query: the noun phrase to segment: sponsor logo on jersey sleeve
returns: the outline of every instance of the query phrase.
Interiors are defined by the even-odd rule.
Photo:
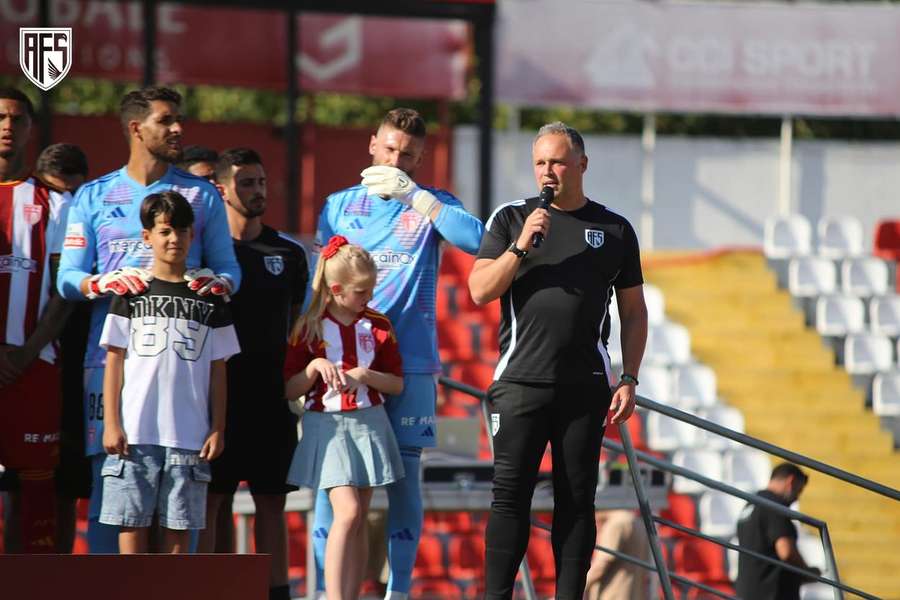
[[[173,185],[171,190],[179,193],[184,196],[187,201],[192,204],[197,200],[200,190],[199,186],[189,187],[184,187]]]
[[[65,248],[86,248],[86,239],[84,233],[84,226],[82,222],[68,224],[63,246]]]
[[[594,248],[598,248],[604,245],[605,237],[605,233],[603,230],[587,229],[585,231],[585,240],[587,244]]]

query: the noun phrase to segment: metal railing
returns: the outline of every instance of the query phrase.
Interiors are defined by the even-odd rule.
[[[877,597],[845,584],[840,581],[829,530],[825,522],[791,509],[781,504],[712,479],[634,448],[627,424],[620,424],[619,429],[622,444],[609,439],[603,439],[603,448],[625,454],[652,554],[653,563],[601,546],[594,546],[599,550],[658,574],[662,594],[666,600],[674,600],[672,581],[696,588],[727,600],[740,600],[735,596],[677,574],[670,573],[663,557],[655,523],[661,524],[698,538],[747,555],[800,575],[808,580],[823,583],[833,588],[835,600],[843,600],[843,593],[847,592],[871,600],[879,600]],[[638,465],[639,461],[693,481],[813,527],[819,531],[829,573],[833,579],[818,575],[783,561],[769,557],[652,514]],[[637,406],[694,426],[709,432],[778,457],[894,500],[900,502],[900,490],[895,489],[748,435],[734,431],[686,412],[661,404],[642,396],[637,396]],[[441,376],[440,383],[446,387],[472,396],[480,400],[484,422],[489,431],[490,418],[484,392],[475,387]],[[536,600],[536,594],[526,557],[520,566],[526,600]],[[532,518],[533,526],[550,532],[550,527]],[[488,438],[493,455],[493,440],[488,434]]]

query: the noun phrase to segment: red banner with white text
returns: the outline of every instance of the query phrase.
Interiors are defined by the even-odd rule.
[[[463,21],[369,17],[350,15],[304,14],[298,17],[299,51],[295,59],[300,77],[300,89],[417,98],[462,99],[466,92],[465,80],[468,57],[468,25]],[[157,13],[156,57],[159,81],[279,89],[286,88],[287,15],[278,11],[215,8],[161,3]],[[78,76],[140,81],[143,66],[142,3],[89,0],[49,0],[50,26],[73,28],[73,64],[69,76]],[[38,26],[38,0],[0,0],[0,74],[20,74],[18,28]]]

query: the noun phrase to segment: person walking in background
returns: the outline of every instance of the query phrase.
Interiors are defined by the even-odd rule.
[[[548,442],[552,446],[554,507],[551,539],[556,565],[556,597],[565,600],[581,600],[596,534],[594,508],[601,444],[607,421],[614,426],[630,418],[635,406],[635,388],[647,334],[647,313],[643,295],[639,249],[634,231],[627,220],[584,195],[583,177],[589,163],[580,133],[560,122],[543,125],[532,144],[533,172],[537,188],[553,199],[547,208],[540,207],[538,197],[514,201],[499,207],[487,222],[485,235],[468,281],[473,300],[480,305],[501,298],[500,359],[487,394],[494,448],[493,499],[486,532],[486,599],[511,599],[516,574],[526,550],[530,529],[530,508],[539,466]],[[606,344],[609,333],[609,305],[614,290],[619,309],[624,371],[613,394],[609,391],[612,378]],[[540,235],[540,248],[533,242]]]
[[[419,186],[414,179],[425,150],[425,123],[417,111],[399,107],[386,114],[368,146],[373,165],[362,172],[363,183],[328,196],[318,222],[317,242],[320,246],[337,233],[370,252],[379,270],[371,306],[388,317],[396,329],[404,367],[403,393],[392,396],[385,406],[400,447],[406,476],[386,488],[389,500],[387,531],[390,574],[386,596],[387,600],[405,600],[409,591],[424,516],[421,496],[420,461],[423,448],[435,446],[436,378],[441,369],[436,340],[436,293],[441,244],[446,242],[472,254],[476,251],[484,229],[480,221],[465,211],[459,200],[445,190]],[[320,572],[332,516],[327,495],[320,493],[316,498],[314,533],[317,568]]]
[[[366,307],[375,286],[377,269],[370,255],[341,236],[333,236],[322,250],[313,280],[313,296],[308,310],[295,324],[285,366],[286,390],[289,399],[306,394],[305,412],[302,418],[302,436],[291,463],[288,480],[291,484],[325,491],[333,508],[333,520],[325,551],[325,583],[329,600],[357,599],[367,563],[366,518],[374,487],[389,485],[404,476],[404,469],[396,439],[384,409],[385,394],[398,395],[404,388],[402,362],[390,321],[382,314]]]
[[[798,531],[791,519],[762,506],[748,504],[740,514],[737,526],[739,545],[774,559],[783,561],[817,575],[821,574],[820,569],[808,566],[797,548]],[[737,596],[759,600],[799,600],[801,584],[811,580],[741,552],[738,562],[738,577],[736,583]],[[759,496],[786,506],[793,504],[800,496],[808,481],[808,476],[796,465],[789,463],[780,463],[773,470],[767,488],[758,492]]]

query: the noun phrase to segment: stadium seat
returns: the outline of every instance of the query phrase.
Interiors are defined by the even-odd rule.
[[[463,281],[466,281],[474,263],[475,257],[457,248],[446,246],[441,255],[441,259],[440,270],[441,274],[451,274]]]
[[[834,588],[826,584],[817,582],[800,586],[800,600],[835,600]]]
[[[532,571],[532,577],[537,580],[555,580],[555,568],[553,552],[549,534],[544,531],[533,528],[530,537],[526,555],[529,566]]]
[[[739,515],[746,505],[745,501],[739,498],[713,490],[705,492],[700,498],[699,503],[700,528],[701,532],[707,535],[723,538],[730,538],[735,532]]]
[[[647,444],[653,450],[664,452],[670,452],[682,448],[694,448],[698,443],[700,438],[699,431],[696,427],[660,414],[656,412],[648,412],[646,426],[647,432]]]
[[[427,533],[423,533],[420,540],[413,572],[413,578],[443,578],[447,576],[443,545],[442,540],[437,536]]]
[[[892,337],[896,337],[900,336],[900,295],[888,295],[872,298],[869,305],[869,319],[871,332],[875,334]]]
[[[694,408],[714,405],[717,400],[717,384],[715,372],[708,366],[697,363],[678,366],[673,369],[674,381],[673,404],[677,407]]]
[[[641,369],[640,374],[640,395],[644,396],[659,403],[669,405],[672,401],[672,390],[673,386],[672,377],[670,370],[661,366],[649,365]]]
[[[889,277],[887,265],[882,259],[871,257],[853,258],[844,260],[841,264],[841,286],[844,293],[859,297],[881,296],[887,294],[889,290]]]
[[[301,513],[293,511],[286,511],[285,514],[289,547],[289,556],[290,566],[295,570],[295,574],[303,579],[306,575],[307,533],[305,521]]]
[[[437,321],[438,346],[451,361],[463,361],[476,359],[479,355],[472,329],[469,324],[456,319],[444,319]]]
[[[846,295],[828,295],[817,298],[815,312],[815,322],[818,333],[824,336],[842,337],[850,334],[864,332],[866,327],[865,322],[865,307],[863,301],[858,297]]]
[[[809,566],[819,568],[823,573],[827,571],[827,560],[822,541],[818,536],[808,534],[805,530],[802,530],[797,540],[797,547],[804,560]]]
[[[485,543],[483,536],[477,535],[456,535],[451,538],[448,546],[449,568],[450,575],[453,579],[463,581],[482,580],[484,575]]]
[[[723,462],[720,453],[709,450],[692,449],[694,450],[678,450],[673,454],[672,463],[683,468],[687,469],[712,480],[721,481],[723,477]],[[707,488],[703,484],[681,476],[674,476],[672,489],[677,493],[686,494],[702,494]],[[702,525],[702,512],[701,514],[701,527]]]
[[[847,337],[844,344],[844,366],[849,373],[855,375],[870,375],[878,372],[891,370],[893,361],[893,350],[891,341],[888,337],[869,334],[854,334]]]
[[[644,450],[648,450],[648,444],[642,416],[639,412],[635,412],[626,422],[626,425],[632,440],[632,443],[636,449]],[[619,430],[619,426],[607,426],[604,437],[621,442],[621,438]]]
[[[863,255],[864,251],[862,223],[856,217],[843,216],[841,217],[824,217],[819,220],[817,228],[818,232],[818,255],[824,258],[839,259]]]
[[[705,408],[700,412],[698,416],[723,427],[739,433],[745,433],[745,425],[743,414],[737,408],[721,405]],[[737,442],[732,441],[727,438],[711,432],[704,431],[700,445],[706,448],[721,450],[737,445]]]
[[[873,381],[872,398],[872,408],[874,413],[880,416],[900,416],[900,371],[894,371],[876,374]]]
[[[425,515],[423,529],[430,532],[447,534],[448,533],[470,533],[473,529],[473,525],[472,514],[464,511],[446,512],[439,512],[427,511]]]
[[[651,284],[645,284],[643,287],[644,298],[648,314],[648,323],[652,325],[662,324],[665,320],[665,302],[663,292],[657,287]]]
[[[725,548],[712,542],[700,539],[687,538],[676,541],[673,550],[673,555],[676,573],[696,581],[705,582],[727,582],[728,578],[725,557]]]
[[[413,580],[410,592],[410,598],[415,598],[421,600],[463,600],[463,595],[458,585],[451,581],[444,579],[425,579],[417,578]]]
[[[721,596],[696,588],[691,587],[688,591],[686,595],[684,596],[685,600],[721,600]],[[721,592],[734,596],[735,592],[733,585],[729,582],[719,581],[703,581],[704,584]]]
[[[833,262],[822,258],[806,257],[791,259],[788,268],[788,286],[792,296],[800,298],[808,298],[835,293],[837,288],[837,275],[835,266]]]
[[[669,492],[668,497],[668,508],[662,510],[660,516],[688,528],[694,529],[698,529],[698,521],[697,504],[694,498],[689,495],[680,494],[673,492]],[[664,525],[658,525],[658,529],[660,537],[684,537],[690,535]]]
[[[886,220],[877,222],[874,238],[874,249],[873,254],[877,257],[896,262],[900,261],[900,220]]]
[[[735,449],[724,454],[723,461],[724,481],[729,484],[745,491],[755,492],[766,487],[771,473],[771,463],[769,457],[764,453],[750,449],[739,450]]]
[[[689,331],[682,325],[669,322],[665,322],[649,328],[644,357],[646,363],[666,366],[671,365],[679,365],[689,363],[691,356]]]
[[[809,221],[803,216],[795,214],[784,217],[776,216],[767,218],[764,227],[764,253],[767,258],[776,259],[785,259],[810,254],[812,243],[812,230]]]

